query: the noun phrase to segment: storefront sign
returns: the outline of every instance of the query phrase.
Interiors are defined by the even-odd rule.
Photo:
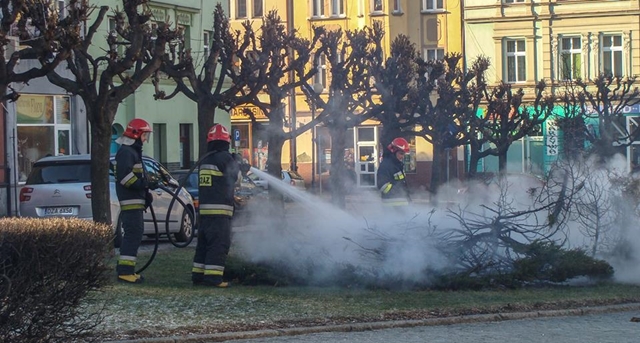
[[[185,12],[176,11],[176,20],[179,25],[191,26],[191,13]]]
[[[245,112],[250,111],[256,119],[265,119],[267,118],[264,114],[261,109],[255,106],[239,106],[241,107],[236,107],[231,110],[231,120],[247,120],[251,119],[250,115]]]
[[[549,120],[545,122],[546,126],[546,156],[554,156],[558,155],[559,144],[558,139],[558,128],[554,120]]]
[[[16,103],[17,109],[17,120],[19,124],[38,124],[53,123],[53,97],[39,96],[21,95]]]
[[[152,19],[156,21],[165,21],[166,19],[166,9],[157,7],[151,7],[150,5],[151,16],[152,14]]]

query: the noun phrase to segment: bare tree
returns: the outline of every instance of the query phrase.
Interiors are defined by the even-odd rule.
[[[326,98],[319,97],[314,93],[312,88],[307,84],[305,89],[307,95],[321,111],[317,118],[316,122],[322,122],[329,130],[331,138],[331,161],[330,178],[332,202],[340,208],[345,208],[345,192],[346,166],[344,160],[348,129],[356,126],[373,116],[372,110],[372,97],[368,94],[371,82],[370,65],[374,55],[372,50],[374,39],[380,40],[384,33],[380,24],[376,24],[373,28],[365,28],[352,31],[339,29],[331,31],[321,27],[314,29],[321,45],[316,52],[316,57],[323,56],[327,63],[327,71],[331,78],[328,88]]]
[[[33,79],[44,76],[53,70],[71,54],[70,50],[81,42],[81,28],[90,10],[86,0],[70,0],[66,8],[68,14],[64,17],[60,17],[58,9],[53,1],[41,0],[1,0],[0,5],[1,16],[0,23],[0,43],[4,57],[0,59],[0,101],[15,100],[20,96],[11,86],[12,83],[25,83]],[[20,48],[14,50],[12,42],[15,38],[19,40]],[[22,60],[26,67],[17,67]],[[33,59],[35,63],[28,61]]]
[[[507,164],[507,152],[511,145],[516,141],[540,129],[542,124],[551,116],[554,104],[554,97],[545,94],[546,84],[542,81],[536,85],[535,98],[530,104],[524,100],[525,92],[521,89],[514,91],[510,84],[503,83],[485,92],[485,100],[487,104],[486,120],[477,135],[472,136],[470,158],[469,172],[472,176],[477,169],[477,164],[480,159],[490,155],[498,157],[500,172],[505,171]]]
[[[243,35],[238,33],[234,36],[230,29],[228,19],[219,2],[213,14],[214,20],[209,51],[203,55],[203,59],[194,61],[191,51],[183,44],[172,45],[171,53],[167,55],[159,71],[155,73],[153,79],[156,90],[156,99],[170,100],[177,94],[182,93],[197,104],[197,114],[199,138],[199,151],[201,156],[207,152],[206,140],[208,131],[215,121],[215,109],[222,109],[229,110],[231,106],[236,106],[246,103],[255,96],[262,88],[259,83],[254,83],[252,89],[247,88],[247,83],[255,77],[250,63],[243,63],[238,68],[236,58],[247,55],[246,50],[250,44],[250,36],[253,31],[250,21],[243,23],[245,30]],[[161,71],[176,83],[175,89],[168,95],[160,89]],[[231,83],[232,78],[235,82]]]
[[[306,68],[311,58],[311,50],[318,38],[308,40],[300,37],[296,30],[287,31],[277,11],[273,10],[266,15],[259,30],[259,36],[247,22],[244,28],[246,33],[244,39],[248,45],[244,48],[236,51],[240,66],[240,72],[234,72],[230,73],[233,84],[242,85],[248,90],[243,94],[250,96],[248,102],[260,108],[269,120],[266,129],[268,133],[268,173],[279,178],[282,170],[281,162],[283,145],[286,140],[292,139],[313,126],[308,124],[298,128],[296,123],[289,123],[285,114],[285,99],[293,92],[311,79],[315,72]],[[260,124],[256,121],[255,114],[248,112],[254,124]],[[289,132],[284,132],[284,127],[291,125]],[[260,94],[252,90],[261,90]],[[293,72],[295,79],[290,77]],[[260,97],[264,94],[266,99]]]
[[[566,117],[559,120],[560,127],[572,129],[568,132],[578,132],[580,136],[573,138],[573,146],[584,148],[584,144],[580,145],[580,138],[584,137],[592,146],[591,152],[596,154],[602,158],[607,159],[622,151],[621,149],[633,143],[640,134],[640,123],[634,122],[627,126],[624,108],[640,103],[640,91],[636,85],[636,77],[623,78],[602,74],[591,82],[578,79],[569,87],[565,87],[564,92],[560,97],[564,105]]]
[[[65,60],[75,79],[66,78],[55,72],[47,74],[48,79],[54,84],[63,88],[69,92],[80,96],[84,103],[90,123],[91,149],[91,187],[93,219],[98,222],[111,223],[108,176],[110,144],[112,126],[119,104],[132,93],[159,68],[167,53],[167,43],[179,37],[178,33],[170,28],[167,23],[158,23],[157,28],[153,30],[149,22],[151,15],[150,11],[141,9],[150,0],[123,0],[123,11],[115,11],[116,32],[112,32],[107,38],[109,49],[103,56],[92,56],[89,51],[99,27],[103,21],[109,8],[105,6],[100,7],[97,17],[90,26],[80,45],[72,50],[71,56]]]
[[[485,73],[489,66],[488,59],[481,57],[475,60],[468,71],[464,71],[459,67],[462,56],[458,54],[449,54],[441,61],[430,61],[423,63],[420,73],[425,72],[426,77],[420,78],[418,96],[414,111],[419,114],[416,118],[420,128],[417,133],[431,143],[433,147],[433,168],[430,188],[432,192],[447,181],[450,156],[447,151],[470,142],[485,122],[482,118],[478,117],[478,110],[486,90]]]
[[[404,136],[406,130],[412,131],[410,125],[415,123],[413,98],[409,97],[417,92],[420,63],[416,47],[406,35],[399,35],[392,41],[389,56],[385,61],[383,57],[383,44],[382,37],[374,36],[375,42],[374,59],[371,60],[371,66],[372,80],[374,87],[370,93],[372,106],[380,108],[374,114],[377,120],[381,122],[382,128],[380,141],[382,146],[386,146],[396,137]],[[378,101],[374,102],[373,97],[378,97]]]

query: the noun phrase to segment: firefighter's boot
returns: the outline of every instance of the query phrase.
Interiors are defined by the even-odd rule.
[[[133,273],[135,274],[118,275],[118,280],[119,282],[136,284],[141,283],[144,281],[144,277],[138,274]]]

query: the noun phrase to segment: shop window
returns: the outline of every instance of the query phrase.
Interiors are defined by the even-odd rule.
[[[71,154],[72,148],[70,105],[70,98],[66,96],[55,96],[29,95],[23,94],[16,103],[17,129],[17,148],[19,181],[25,181],[34,162],[43,157],[47,156]]]

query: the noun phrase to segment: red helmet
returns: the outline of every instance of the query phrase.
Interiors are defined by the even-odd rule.
[[[410,150],[409,144],[407,140],[403,138],[399,137],[393,140],[387,147],[391,152],[395,153],[399,151],[403,151],[404,153],[408,153]]]
[[[214,124],[210,129],[208,132],[207,138],[207,142],[210,142],[216,140],[221,140],[230,143],[230,135],[228,131],[223,125],[219,124]]]
[[[123,135],[130,138],[135,139],[139,139],[144,132],[152,132],[152,128],[150,127],[149,123],[142,119],[136,118],[131,120],[127,126]]]

